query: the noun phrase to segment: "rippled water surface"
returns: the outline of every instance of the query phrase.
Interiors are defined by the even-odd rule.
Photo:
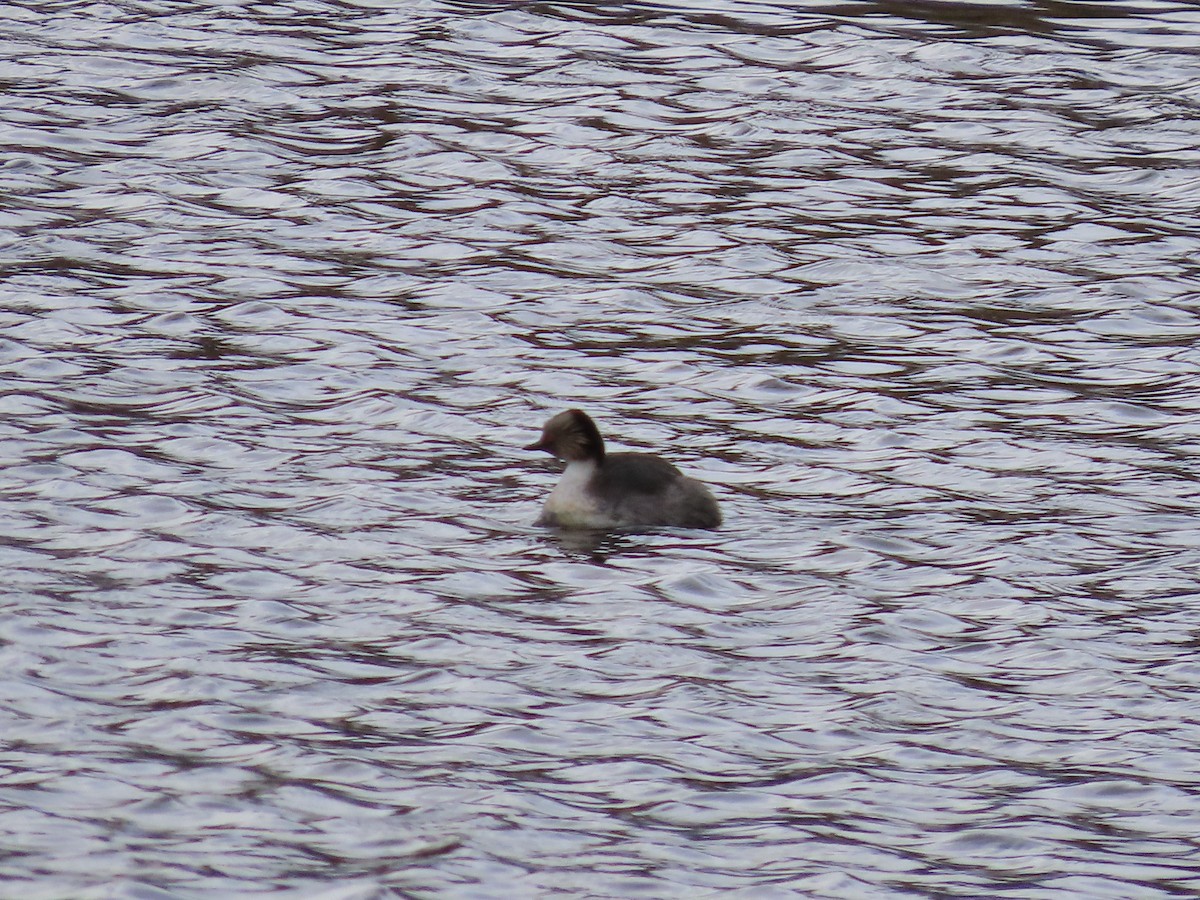
[[[288,897],[1174,897],[1200,894],[1200,488],[1200,12],[1193,3],[820,3],[158,2],[116,3],[24,2],[0,8],[0,572],[0,894],[35,898]],[[727,520],[718,531],[559,536],[531,526],[557,466],[524,450],[545,417],[571,405],[589,410],[617,448],[658,450],[715,488]]]

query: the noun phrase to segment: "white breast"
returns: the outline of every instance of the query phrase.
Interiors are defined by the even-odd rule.
[[[595,499],[587,490],[588,484],[595,472],[596,464],[590,460],[569,462],[561,478],[545,502],[544,511],[545,518],[565,527],[609,527],[612,523],[602,513]]]

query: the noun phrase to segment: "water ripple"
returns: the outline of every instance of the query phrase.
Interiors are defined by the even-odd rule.
[[[395,8],[360,1],[232,8],[146,2],[0,9],[4,154],[0,161],[0,411],[0,558],[10,585],[0,601],[0,879],[32,897],[286,896],[881,896],[1176,897],[1200,893],[1195,642],[1200,274],[1196,11],[1169,0],[1094,5],[715,2],[526,5],[441,1]],[[615,446],[659,450],[716,487],[728,524],[716,534],[550,535],[530,525],[557,469],[520,451],[549,412],[578,404],[596,415]]]

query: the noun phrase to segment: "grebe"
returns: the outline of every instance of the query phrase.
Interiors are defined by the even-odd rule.
[[[546,501],[538,524],[569,528],[599,529],[633,527],[671,526],[695,528],[715,528],[721,524],[721,515],[714,497],[705,485],[684,475],[673,465],[657,456],[641,453],[606,453],[603,440],[593,420],[581,410],[571,409],[550,418],[544,426],[540,440],[524,449],[545,451],[568,463],[562,477]]]

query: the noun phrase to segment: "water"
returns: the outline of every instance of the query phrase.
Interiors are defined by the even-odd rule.
[[[1199,526],[1200,374],[1200,12],[1179,3],[784,4],[314,3],[29,3],[0,9],[0,268],[0,561],[0,895],[34,898],[283,897],[1168,897],[1200,894]],[[727,518],[723,530],[592,537],[548,534],[530,525],[557,472],[523,450],[547,416],[570,405],[588,409],[617,448],[658,450],[715,488]]]

